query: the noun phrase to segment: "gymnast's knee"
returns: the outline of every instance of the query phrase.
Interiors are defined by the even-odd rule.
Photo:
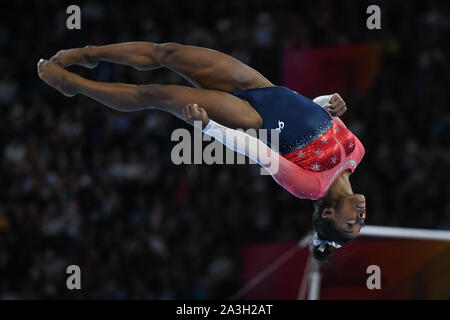
[[[158,60],[162,65],[169,64],[171,60],[175,55],[178,52],[185,46],[183,45],[178,43],[170,42],[169,43],[165,43],[161,44],[158,45],[156,51]]]
[[[145,101],[146,104],[151,105],[157,105],[169,100],[171,96],[165,85],[157,84],[148,84],[146,85],[142,85],[138,86],[138,93],[140,100]]]

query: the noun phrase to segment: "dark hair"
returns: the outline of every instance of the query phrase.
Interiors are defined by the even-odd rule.
[[[340,199],[334,198],[326,194],[324,197],[320,199],[313,202],[314,211],[313,216],[313,225],[318,237],[323,240],[334,241],[340,244],[346,243],[353,239],[342,231],[337,228],[335,222],[331,219],[322,217],[322,213],[324,209],[331,208],[336,208]],[[329,245],[326,245],[324,251],[320,251],[318,247],[312,247],[313,255],[315,259],[321,262],[328,262],[333,252],[333,248]]]

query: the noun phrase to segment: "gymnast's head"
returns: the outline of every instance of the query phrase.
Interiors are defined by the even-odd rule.
[[[364,196],[360,194],[343,195],[339,196],[334,196],[327,194],[322,198],[314,202],[313,225],[316,232],[316,236],[312,246],[314,257],[320,261],[327,261],[335,248],[339,248],[341,245],[350,241],[358,235],[364,223],[366,215],[366,204]]]

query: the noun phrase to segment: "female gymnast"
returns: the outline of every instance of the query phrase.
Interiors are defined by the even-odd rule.
[[[40,59],[37,66],[39,77],[48,84],[70,98],[79,93],[117,110],[127,112],[145,109],[157,109],[166,111],[192,124],[196,120],[201,121],[203,132],[217,139],[230,148],[247,156],[269,171],[277,183],[298,198],[314,200],[313,226],[317,234],[312,246],[315,259],[326,260],[333,250],[357,236],[364,222],[366,211],[365,197],[360,194],[354,194],[349,179],[364,155],[364,149],[360,141],[346,127],[339,117],[348,109],[338,94],[318,97],[313,101],[283,86],[276,86],[255,70],[226,54],[210,49],[173,43],[158,44],[147,42],[130,42],[103,46],[91,46],[60,51],[49,60]],[[194,87],[156,84],[140,85],[95,82],[63,69],[74,64],[90,68],[96,67],[100,61],[104,61],[131,66],[138,70],[150,70],[165,67],[177,73],[189,81]],[[279,133],[279,145],[276,151],[263,142],[236,129],[276,129]],[[277,171],[272,169],[272,161],[278,161]],[[245,142],[255,140],[251,145],[258,147],[249,147]],[[233,145],[224,137],[233,137]],[[260,157],[265,151],[266,157]]]

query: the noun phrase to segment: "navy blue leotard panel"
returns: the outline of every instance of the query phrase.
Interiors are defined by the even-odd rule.
[[[316,103],[309,99],[288,88],[281,86],[275,86],[273,87],[268,87],[234,92],[233,95],[249,102],[261,116],[263,121],[263,129],[268,130],[268,145],[272,147],[270,139],[270,130],[278,128],[279,136],[279,145],[277,151],[281,154],[287,154],[295,151],[309,144],[321,136],[329,130],[333,123],[332,117]]]

